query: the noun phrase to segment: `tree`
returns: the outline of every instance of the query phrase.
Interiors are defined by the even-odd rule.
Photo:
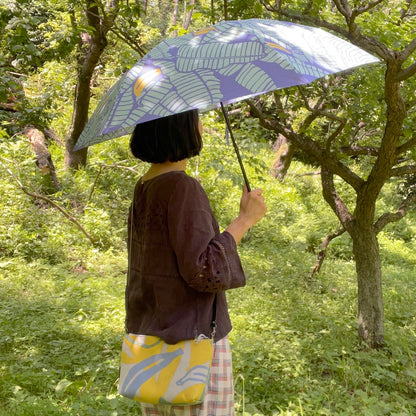
[[[95,69],[104,50],[107,45],[107,35],[113,25],[119,10],[119,0],[111,0],[108,4],[108,9],[102,3],[96,0],[85,0],[83,4],[89,30],[88,32],[84,31],[79,33],[78,70],[77,83],[75,92],[73,116],[69,132],[66,141],[66,149],[65,162],[67,167],[76,168],[86,165],[88,148],[82,149],[76,152],[72,151],[79,137],[87,122],[91,91],[91,80]],[[73,14],[73,20],[75,26],[76,21]]]
[[[358,288],[358,336],[372,347],[377,348],[384,345],[384,313],[382,291],[382,274],[380,252],[377,236],[386,225],[402,218],[410,208],[415,207],[416,193],[410,189],[401,197],[398,193],[396,204],[389,212],[378,212],[376,205],[385,184],[393,178],[402,184],[416,173],[415,153],[416,136],[412,128],[416,123],[414,91],[416,86],[416,70],[415,51],[416,3],[412,0],[387,2],[380,0],[359,3],[351,0],[335,0],[331,2],[313,1],[290,3],[277,2],[273,4],[262,0],[264,7],[277,18],[295,21],[324,28],[333,32],[380,58],[382,64],[355,71],[349,75],[336,76],[309,86],[274,92],[274,103],[260,100],[250,102],[251,111],[263,127],[283,136],[293,145],[313,158],[321,167],[323,196],[351,238],[356,265]]]

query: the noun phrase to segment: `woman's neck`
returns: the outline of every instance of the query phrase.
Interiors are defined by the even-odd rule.
[[[147,172],[143,177],[143,180],[148,180],[165,173],[173,171],[185,171],[187,163],[187,159],[176,162],[172,162],[168,161],[163,163],[156,163],[152,164]]]

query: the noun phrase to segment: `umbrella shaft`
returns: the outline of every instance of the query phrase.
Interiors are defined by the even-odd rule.
[[[227,130],[228,128],[233,145],[242,173],[246,187],[250,193],[251,189],[245,170],[241,157],[239,149],[236,142],[232,131],[228,114],[222,102],[221,103],[221,108],[225,119]]]

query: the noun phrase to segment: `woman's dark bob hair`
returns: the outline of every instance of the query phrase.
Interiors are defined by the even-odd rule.
[[[130,148],[133,155],[140,160],[151,163],[163,163],[167,161],[175,162],[195,156],[199,154],[202,148],[202,140],[199,128],[199,119],[198,110],[192,110],[153,120],[136,125],[130,140]]]

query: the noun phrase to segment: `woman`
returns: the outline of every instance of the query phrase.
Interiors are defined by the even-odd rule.
[[[130,277],[126,287],[126,330],[130,333],[158,336],[170,344],[202,335],[211,336],[211,324],[214,298],[217,294],[216,332],[211,377],[204,401],[201,405],[183,406],[174,406],[142,404],[143,415],[196,416],[229,416],[234,415],[233,388],[231,354],[228,337],[231,327],[226,300],[225,291],[245,285],[245,278],[236,246],[246,231],[261,219],[267,210],[261,190],[243,191],[238,217],[221,233],[210,207],[207,196],[199,183],[185,173],[187,159],[200,153],[202,146],[202,129],[197,110],[193,110],[137,125],[131,137],[130,146],[133,155],[143,161],[151,163],[149,170],[137,183],[134,194],[134,200],[129,218],[130,264]],[[130,239],[131,220],[133,225]]]

